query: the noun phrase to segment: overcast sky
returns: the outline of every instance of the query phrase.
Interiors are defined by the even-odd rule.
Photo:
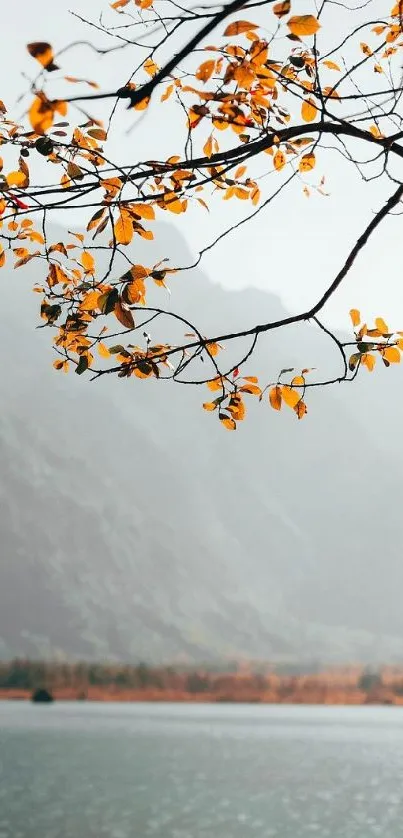
[[[387,191],[377,182],[370,187],[362,184],[355,171],[336,158],[317,154],[317,176],[326,175],[325,189],[331,194],[327,198],[314,195],[308,199],[302,194],[301,186],[294,188],[275,204],[275,211],[265,209],[258,218],[227,239],[204,258],[202,266],[211,279],[233,289],[251,285],[278,293],[292,312],[313,303],[341,266],[356,238],[394,187],[387,184]],[[33,3],[23,0],[22,3],[9,3],[2,21],[2,81],[0,96],[11,107],[26,85],[21,71],[33,75],[33,62],[25,50],[25,43],[34,40],[49,40],[58,49],[75,38],[103,41],[70,14],[70,9],[96,21],[101,10],[109,11],[106,0],[37,0]],[[349,308],[359,307],[368,319],[378,314],[388,319],[392,327],[403,329],[403,282],[401,260],[403,217],[389,218],[372,239],[342,288],[326,308],[326,322],[347,327]],[[130,114],[115,123],[115,133],[108,147],[109,153],[116,159],[135,160],[142,156],[150,157],[162,138],[165,158],[179,150],[175,140],[179,133],[175,125],[168,127],[162,108],[155,108],[130,135],[125,134],[133,119]],[[84,47],[63,57],[63,70],[68,74],[93,78],[105,89],[111,89],[125,81],[133,57],[123,52],[116,52],[113,61],[105,62]],[[244,205],[229,208],[229,203],[216,202],[210,216],[201,208],[193,209],[178,222],[170,213],[169,220],[180,225],[193,251],[216,236],[229,212],[234,219],[239,211],[244,212]],[[390,0],[377,3],[387,13],[390,7]],[[178,110],[177,117],[182,128],[183,113]]]

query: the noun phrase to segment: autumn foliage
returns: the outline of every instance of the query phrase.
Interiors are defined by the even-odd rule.
[[[110,373],[122,378],[162,379],[206,385],[209,393],[202,406],[230,430],[235,430],[253,399],[265,403],[275,411],[291,409],[299,420],[306,415],[309,389],[354,379],[364,366],[370,372],[378,362],[386,367],[400,362],[403,336],[379,317],[371,324],[354,307],[351,311],[352,335],[343,343],[317,317],[349,273],[362,248],[403,198],[403,184],[392,173],[392,160],[403,157],[402,95],[403,0],[392,6],[385,0],[379,20],[374,19],[371,2],[342,16],[328,0],[317,5],[309,0],[247,0],[187,9],[167,0],[99,0],[102,23],[83,20],[94,36],[93,52],[105,60],[119,49],[134,50],[133,74],[112,91],[100,91],[96,80],[75,77],[72,44],[28,43],[32,74],[25,117],[20,123],[8,108],[6,83],[0,109],[0,142],[3,154],[0,178],[0,264],[20,268],[35,259],[38,277],[34,290],[41,296],[40,317],[52,335],[56,370],[98,377]],[[232,333],[206,335],[175,309],[175,275],[196,266],[215,242],[205,243],[193,265],[171,264],[169,252],[161,263],[153,262],[153,243],[163,214],[191,214],[196,223],[201,212],[224,213],[228,201],[239,202],[244,211],[243,223],[251,223],[260,211],[274,212],[279,193],[296,188],[327,203],[323,152],[337,148],[369,180],[378,176],[390,184],[387,202],[363,218],[362,233],[350,251],[346,248],[338,275],[324,278],[323,293],[311,309]],[[334,377],[306,368],[302,357],[300,370],[282,369],[274,381],[263,381],[253,374],[253,352],[266,333],[303,321],[325,332],[340,357],[340,373]],[[164,160],[111,160],[107,144],[124,123],[142,133],[142,116],[149,107],[158,107],[182,134],[181,146]],[[67,206],[86,209],[86,230],[66,231],[62,241],[49,240],[48,221]],[[169,320],[182,332],[178,341],[151,337],[150,330]],[[138,238],[149,243],[149,259],[144,265],[132,260]],[[226,360],[226,347],[234,342],[243,347],[236,362]],[[161,305],[149,304],[150,287],[161,289]],[[96,48],[98,31],[110,41],[110,47]],[[334,32],[333,17],[339,15],[346,31]],[[173,307],[164,304],[167,287],[171,287]],[[235,225],[229,225],[220,239],[235,233]]]
[[[361,666],[331,667],[318,671],[317,667],[297,667],[289,665],[270,666],[237,664],[208,667],[178,665],[153,667],[142,663],[134,665],[76,662],[47,662],[18,660],[0,663],[0,699],[29,698],[34,690],[46,687],[56,699],[67,700],[85,699],[99,701],[161,701],[230,702],[292,704],[390,704],[403,705],[403,669],[398,666],[382,667],[379,671]]]

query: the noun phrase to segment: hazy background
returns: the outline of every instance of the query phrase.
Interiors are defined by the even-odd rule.
[[[310,395],[308,418],[299,424],[291,412],[278,414],[252,400],[247,423],[232,435],[201,409],[207,390],[154,383],[103,379],[96,384],[52,371],[49,334],[37,331],[37,297],[29,292],[39,269],[31,262],[24,270],[1,272],[0,378],[3,407],[0,419],[1,495],[0,654],[5,657],[19,654],[160,661],[241,658],[288,660],[386,661],[402,659],[403,621],[401,594],[403,583],[401,494],[403,405],[400,369],[379,370],[372,377],[364,370],[356,383]],[[356,237],[386,196],[378,182],[364,188],[354,172],[336,160],[326,170],[329,198],[305,198],[299,186],[277,203],[275,212],[265,212],[205,258],[198,270],[172,281],[172,306],[196,319],[205,334],[252,324],[264,317],[278,317],[312,303],[339,268]],[[341,329],[349,329],[348,310],[353,306],[403,327],[400,251],[402,217],[389,218],[374,237],[326,311],[325,320]],[[69,4],[40,1],[10,6],[3,30],[3,62],[7,69],[0,94],[10,106],[27,84],[20,72],[35,73],[25,49],[26,41],[48,39],[57,47],[88,34],[68,13]],[[330,374],[339,372],[339,360],[320,334],[304,325],[265,339],[244,374],[258,373],[271,380],[283,366],[315,366]],[[225,213],[217,200],[210,218],[203,209],[190,211],[176,228],[173,215],[155,223],[155,244],[136,242],[132,255],[148,264],[170,253],[173,263],[188,264],[197,250],[217,234]],[[128,137],[132,116],[116,122],[110,155],[128,161],[156,154],[162,138],[164,157],[175,152],[175,130],[166,124],[157,106]],[[122,83],[129,74],[131,58],[123,51],[104,62],[82,47],[62,59],[65,73],[93,78],[108,89]],[[75,9],[95,18],[101,6],[99,0],[76,1]],[[61,228],[48,231],[54,242],[61,238]],[[24,101],[14,111],[23,113]]]

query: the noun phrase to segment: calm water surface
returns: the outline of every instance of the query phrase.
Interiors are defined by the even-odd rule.
[[[0,702],[0,838],[215,838],[373,838],[400,838],[403,834],[403,711],[398,708],[354,708],[259,706],[63,704],[40,706],[23,703]]]

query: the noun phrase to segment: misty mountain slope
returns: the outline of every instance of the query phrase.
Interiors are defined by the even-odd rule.
[[[400,594],[403,572],[399,548],[402,530],[399,502],[401,453],[392,457],[393,442],[377,444],[388,432],[388,419],[383,409],[389,386],[398,412],[402,407],[390,374],[360,381],[357,408],[346,407],[353,387],[310,393],[308,419],[298,423],[290,411],[280,415],[250,399],[248,419],[235,435],[227,433],[200,407],[208,392],[205,387],[174,386],[170,383],[104,378],[94,383],[74,375],[63,376],[52,371],[49,331],[35,331],[37,297],[29,292],[37,269],[31,263],[25,270],[2,272],[3,287],[0,338],[3,409],[0,421],[0,522],[2,537],[0,568],[0,655],[65,653],[72,656],[162,660],[244,656],[349,658],[374,656],[399,656],[403,630]],[[172,296],[163,298],[210,334],[282,315],[279,299],[259,291],[227,292],[197,271],[171,278]],[[301,364],[331,368],[339,362],[319,333],[304,327],[287,329],[262,341],[246,372],[274,377],[282,366]],[[178,233],[161,224],[155,261],[166,256],[165,246],[176,252],[178,264],[192,261]],[[143,259],[141,241],[135,259]]]

